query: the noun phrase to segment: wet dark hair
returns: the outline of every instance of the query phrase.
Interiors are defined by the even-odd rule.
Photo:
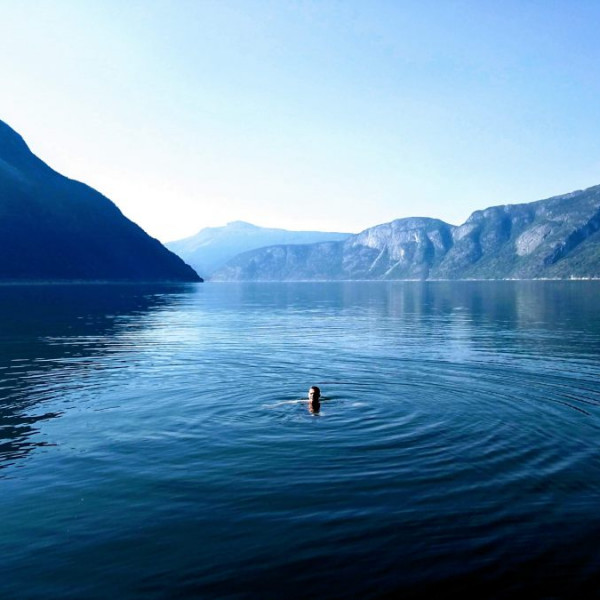
[[[310,390],[308,391],[313,390],[317,393],[317,397],[320,397],[320,388],[317,386],[311,386]]]

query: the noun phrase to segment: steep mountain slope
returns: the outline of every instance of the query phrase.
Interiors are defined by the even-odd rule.
[[[579,255],[588,245],[593,254],[598,241],[591,235],[600,229],[600,186],[532,203],[494,207],[473,213],[464,225],[453,231],[454,244],[440,267],[434,275],[439,278],[508,278],[523,279],[552,277],[600,277],[600,265],[599,261],[587,260],[576,268],[573,261],[575,249]]]
[[[341,242],[303,246],[274,246],[239,255],[212,276],[216,280],[390,279],[513,279],[589,277],[600,278],[600,185],[584,190],[531,203],[493,207],[473,213],[463,225],[456,227],[435,219],[417,218],[400,219],[370,228]]]
[[[203,229],[195,235],[181,240],[167,243],[166,246],[194,268],[205,276],[209,276],[233,257],[243,252],[267,246],[286,244],[306,244],[323,241],[336,241],[345,239],[351,234],[343,233],[304,231],[291,231],[282,229],[264,228],[241,221],[230,222],[225,227],[213,227]]]
[[[111,201],[85,184],[71,180],[54,171],[31,152],[22,138],[4,122],[0,121],[0,238],[2,245],[0,256],[0,280],[29,281],[41,280],[48,281],[72,280],[93,281],[201,281],[198,275],[178,257],[148,235],[137,225],[125,217]]]

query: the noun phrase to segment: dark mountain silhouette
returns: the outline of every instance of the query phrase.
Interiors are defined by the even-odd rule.
[[[385,280],[468,279],[600,278],[600,185],[533,203],[497,206],[474,212],[462,226],[455,226],[431,218],[412,218],[400,219],[370,228],[343,241],[300,245],[278,245],[243,253],[232,259],[211,277],[215,280],[304,280],[381,279]]]
[[[113,202],[85,184],[69,179],[53,170],[31,152],[23,138],[0,120],[0,238],[2,245],[0,256],[0,281],[202,281],[193,269],[122,214]]]

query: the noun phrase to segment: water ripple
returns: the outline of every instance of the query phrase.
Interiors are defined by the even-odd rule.
[[[529,574],[546,575],[561,595],[560,576],[578,590],[597,577],[597,498],[600,491],[600,461],[597,449],[600,408],[600,323],[595,305],[580,295],[559,296],[560,312],[548,301],[545,286],[339,285],[231,286],[112,292],[102,299],[97,292],[60,291],[43,319],[31,310],[17,319],[19,304],[11,305],[0,363],[0,469],[4,567],[0,567],[3,596],[95,598],[243,597],[250,588],[260,597],[333,597],[328,581],[341,581],[340,596],[369,597],[418,590],[444,595],[448,590],[479,589],[482,597],[493,597],[488,587],[518,589],[540,598]],[[324,397],[318,414],[309,412],[306,397],[309,385],[320,385]]]

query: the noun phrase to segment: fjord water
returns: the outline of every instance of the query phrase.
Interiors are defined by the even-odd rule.
[[[522,591],[534,597],[570,598],[594,595],[600,583],[600,451],[600,282],[454,282],[199,284],[148,287],[111,285],[5,286],[0,289],[1,350],[0,357],[0,598],[361,598],[446,596],[452,592],[478,592],[480,597],[503,598]],[[302,400],[311,384],[320,385],[324,399],[319,414],[312,414]]]

